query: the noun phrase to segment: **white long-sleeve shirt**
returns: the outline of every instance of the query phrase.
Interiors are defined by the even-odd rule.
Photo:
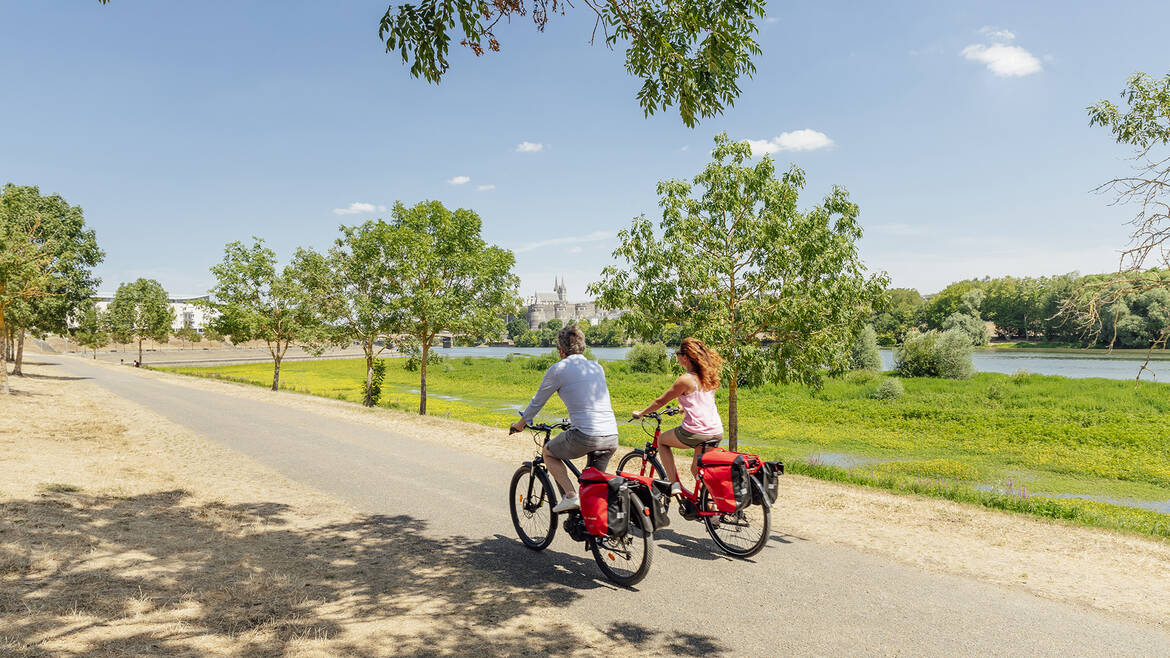
[[[555,363],[547,370],[536,393],[528,405],[521,413],[524,420],[530,423],[554,392],[558,394],[567,408],[572,425],[587,436],[609,436],[617,434],[617,424],[612,408],[604,371],[600,364],[589,360],[580,354],[573,354]]]

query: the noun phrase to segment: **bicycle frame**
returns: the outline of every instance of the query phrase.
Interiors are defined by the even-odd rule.
[[[646,443],[642,451],[644,463],[649,463],[652,469],[663,479],[667,479],[667,475],[658,456],[662,420],[660,412],[656,412],[643,417],[652,417],[656,422],[652,441]],[[678,497],[694,505],[697,512],[697,518],[708,516],[719,516],[723,513],[716,511],[711,511],[699,509],[699,504],[702,492],[705,488],[703,481],[703,470],[700,466],[698,471],[697,480],[694,492],[688,490],[680,484],[681,491]],[[695,450],[702,449],[706,453],[706,449],[701,446]],[[638,475],[648,475],[645,473],[638,473]]]

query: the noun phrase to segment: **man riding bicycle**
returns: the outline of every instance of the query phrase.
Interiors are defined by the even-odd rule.
[[[604,471],[618,446],[617,425],[611,404],[604,371],[599,364],[584,357],[585,337],[577,325],[568,325],[557,333],[557,344],[561,359],[547,370],[536,393],[526,408],[521,413],[521,419],[512,425],[513,431],[521,431],[534,418],[555,391],[567,408],[572,427],[545,444],[543,455],[546,466],[564,493],[564,497],[552,510],[558,513],[580,508],[576,488],[568,474],[564,461],[590,455],[590,465]]]

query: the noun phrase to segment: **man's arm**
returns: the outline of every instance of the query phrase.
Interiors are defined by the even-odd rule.
[[[555,392],[559,389],[559,380],[557,376],[557,369],[555,365],[547,370],[537,391],[526,408],[521,413],[521,419],[526,423],[531,422],[535,416],[540,411],[551,396]]]

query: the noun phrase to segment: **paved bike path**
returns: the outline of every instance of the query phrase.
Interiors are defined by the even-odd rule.
[[[751,561],[728,559],[717,551],[700,524],[673,517],[673,526],[659,534],[653,570],[635,591],[616,589],[603,580],[591,557],[561,531],[548,551],[533,555],[516,540],[506,505],[508,482],[516,466],[459,450],[457,435],[450,446],[420,441],[386,431],[275,404],[178,385],[133,370],[96,366],[72,357],[40,356],[75,375],[89,377],[108,390],[313,487],[342,498],[366,513],[410,516],[425,523],[425,534],[440,540],[493,547],[480,558],[468,558],[496,573],[510,574],[513,583],[546,592],[549,604],[566,608],[571,615],[602,630],[630,635],[632,643],[648,632],[663,638],[680,637],[673,650],[679,653],[725,653],[738,655],[815,654],[951,655],[1020,653],[1030,655],[1170,655],[1170,635],[1100,612],[962,578],[920,570],[846,548],[822,545],[784,534],[783,512],[773,519],[773,540]]]

